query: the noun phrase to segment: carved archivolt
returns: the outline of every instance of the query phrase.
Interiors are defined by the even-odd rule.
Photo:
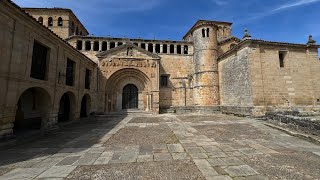
[[[112,59],[108,61],[103,61],[101,65],[104,67],[106,66],[121,67],[138,67],[151,68],[155,68],[157,67],[157,63],[153,61],[150,62],[149,60],[141,60],[123,59]]]

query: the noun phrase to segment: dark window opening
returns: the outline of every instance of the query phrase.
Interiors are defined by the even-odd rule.
[[[90,89],[90,83],[91,75],[91,71],[88,69],[86,69],[85,78],[85,89]]]
[[[208,38],[209,36],[209,28],[207,28],[207,32],[206,33]]]
[[[53,19],[54,18],[50,17],[48,19],[48,26],[53,26]]]
[[[146,48],[146,44],[145,43],[141,43],[141,48],[145,49]]]
[[[79,30],[77,26],[76,29],[76,35],[79,35]]]
[[[71,24],[71,33],[73,34],[75,30],[75,26],[73,21]]]
[[[161,75],[160,83],[161,87],[168,87],[168,75]]]
[[[177,45],[177,54],[181,54],[181,45]]]
[[[58,26],[63,26],[63,20],[60,16],[58,19]]]
[[[230,47],[230,49],[232,49],[237,45],[235,44],[231,44]]]
[[[42,45],[37,42],[34,42],[32,58],[32,62],[30,78],[31,77],[36,79],[45,80],[47,66],[48,48]]]
[[[82,35],[83,35],[82,32],[81,30],[79,34]]]
[[[85,44],[85,50],[87,51],[91,50],[91,42],[90,41],[86,41]]]
[[[123,42],[118,42],[118,46],[124,45],[123,44]]]
[[[99,42],[98,41],[94,41],[94,45],[93,50],[95,51],[99,51]]]
[[[110,49],[115,48],[115,42],[110,42]]]
[[[279,60],[280,68],[284,68],[285,64],[284,60],[285,62],[285,52],[279,52]]]
[[[107,49],[107,42],[103,41],[102,44],[102,51],[106,51]]]
[[[205,37],[205,29],[202,29],[202,37]]]
[[[149,43],[151,44],[148,44],[148,50],[149,52],[153,52],[153,44]]]
[[[43,17],[39,17],[38,20],[39,23],[42,24],[43,24]]]
[[[188,46],[185,45],[184,48],[184,54],[188,54]]]
[[[156,44],[156,45],[155,49],[156,53],[160,53],[160,44]]]
[[[174,45],[170,45],[170,54],[173,54],[174,52]]]
[[[168,48],[167,44],[164,44],[163,47],[163,53],[167,53],[168,52],[167,49]]]
[[[66,77],[66,85],[71,86],[75,85],[74,84],[74,77],[75,71],[74,73],[75,66],[75,62],[69,59],[67,59]]]
[[[77,42],[77,50],[82,50],[82,44],[83,42],[79,40]]]
[[[138,46],[138,43],[132,43],[137,46]]]

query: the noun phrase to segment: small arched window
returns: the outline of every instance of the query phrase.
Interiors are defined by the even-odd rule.
[[[115,42],[110,42],[110,49],[115,48]]]
[[[82,50],[82,43],[84,43],[80,40],[78,40],[77,43],[77,50]]]
[[[205,29],[202,29],[202,37],[205,37]]]
[[[63,26],[63,21],[61,17],[59,17],[58,20],[58,26]]]
[[[48,19],[48,26],[53,26],[53,19],[54,18],[50,17]]]
[[[168,52],[167,48],[168,48],[167,44],[163,44],[163,53],[167,53]]]
[[[148,45],[148,50],[149,52],[153,52],[153,44],[151,43],[149,44]]]
[[[184,54],[188,54],[188,46],[186,44],[184,47]]]
[[[177,45],[177,54],[181,54],[182,53],[181,50],[181,45]]]
[[[123,42],[118,42],[118,46],[124,45],[123,44]]]
[[[43,24],[43,17],[40,16],[38,19],[38,22],[41,24]]]
[[[104,41],[102,43],[102,51],[106,51],[107,49],[107,43],[108,42]]]
[[[209,37],[209,28],[207,28],[206,35],[207,33],[207,37]]]
[[[170,46],[170,54],[173,54],[174,52],[174,45],[172,43]]]

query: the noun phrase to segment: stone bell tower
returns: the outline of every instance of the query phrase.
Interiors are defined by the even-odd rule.
[[[219,105],[219,91],[218,68],[218,64],[217,60],[218,56],[218,44],[217,35],[218,27],[214,21],[206,21],[200,20],[194,25],[184,38],[186,40],[193,41],[194,45],[194,55],[193,60],[195,71],[193,82],[194,98],[194,106],[212,106]]]

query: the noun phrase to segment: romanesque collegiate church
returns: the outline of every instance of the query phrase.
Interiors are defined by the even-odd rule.
[[[318,46],[310,35],[304,44],[298,44],[254,39],[250,35],[250,31],[245,30],[243,37],[232,36],[232,23],[208,20],[198,20],[179,41],[138,39],[92,36],[70,9],[56,8],[21,8],[9,0],[1,0],[0,5],[0,117],[0,137],[11,136],[18,128],[30,128],[49,129],[59,122],[68,121],[95,114],[121,112],[132,109],[157,113],[171,113],[198,112],[202,113],[221,112],[247,116],[258,116],[270,111],[299,109],[304,110],[318,110],[320,106],[320,62],[318,56]]]

